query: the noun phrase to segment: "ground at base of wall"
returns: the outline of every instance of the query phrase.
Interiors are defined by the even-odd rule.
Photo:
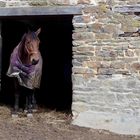
[[[18,118],[11,118],[10,114],[10,110],[9,108],[4,106],[0,106],[0,140],[30,140],[28,139],[37,140],[86,140],[140,140],[140,137],[132,135],[118,135],[107,131],[91,129],[77,126],[71,125],[69,120],[67,120],[66,114],[58,112],[52,111],[47,111],[36,114],[34,114],[33,118],[28,118],[23,116]]]

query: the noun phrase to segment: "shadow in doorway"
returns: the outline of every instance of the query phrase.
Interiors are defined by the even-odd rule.
[[[12,82],[6,75],[7,70],[9,65],[9,61],[10,55],[13,49],[19,42],[22,36],[27,29],[33,30],[37,30],[40,26],[42,29],[41,33],[39,37],[41,42],[40,45],[40,49],[43,59],[43,70],[42,74],[41,87],[36,92],[37,100],[39,104],[48,108],[54,109],[62,111],[71,110],[72,98],[72,82],[71,78],[72,68],[72,32],[73,28],[72,23],[72,16],[53,16],[49,17],[34,17],[26,19],[23,18],[7,19],[2,20],[2,90],[0,94],[1,102],[12,105],[13,103],[13,91],[14,93]]]

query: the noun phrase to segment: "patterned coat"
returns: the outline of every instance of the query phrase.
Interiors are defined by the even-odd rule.
[[[31,89],[39,88],[40,86],[42,71],[42,63],[43,63],[41,54],[40,53],[40,58],[38,63],[36,65],[28,64],[30,65],[24,64],[22,63],[19,57],[19,48],[21,47],[21,43],[19,43],[19,44],[13,51],[10,58],[10,64],[7,72],[7,76],[11,77],[15,77],[17,78],[20,85],[25,87]]]

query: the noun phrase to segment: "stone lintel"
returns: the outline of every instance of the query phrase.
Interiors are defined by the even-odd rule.
[[[5,8],[0,8],[0,18],[5,17],[26,16],[40,16],[55,15],[79,15],[83,13],[81,11],[82,7],[80,6],[53,6],[49,7],[21,7]]]

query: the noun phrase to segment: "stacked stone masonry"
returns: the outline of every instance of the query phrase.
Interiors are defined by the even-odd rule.
[[[36,6],[62,6],[69,5],[73,6],[78,5],[82,6],[82,15],[74,16],[73,19],[73,26],[74,28],[72,37],[73,39],[73,64],[72,71],[73,93],[73,97],[72,110],[75,117],[82,113],[90,111],[94,113],[105,113],[109,115],[110,113],[122,116],[127,114],[126,120],[130,118],[138,118],[140,122],[140,53],[140,36],[132,37],[131,36],[125,37],[121,37],[118,35],[128,32],[132,33],[137,31],[140,27],[140,14],[130,13],[123,13],[123,14],[113,11],[113,7],[120,5],[120,6],[127,5],[136,5],[140,3],[140,0],[125,0],[127,1],[119,0],[0,0],[0,7],[23,7]],[[138,134],[140,134],[140,130],[136,132]],[[94,115],[93,118],[94,121]]]
[[[95,119],[88,119],[87,115],[91,112],[96,116],[94,113],[107,113],[118,114],[125,120],[130,120],[129,116],[138,117],[139,119],[140,113],[140,49],[140,36],[132,37],[119,37],[119,35],[128,32],[136,32],[140,28],[140,24],[139,15],[125,13],[125,14],[116,13],[112,11],[112,7],[106,3],[101,3],[97,6],[87,5],[83,8],[83,15],[75,16],[73,20],[74,29],[73,38],[73,53],[74,57],[73,62],[73,110],[77,113],[75,114],[80,114],[77,120],[76,124],[83,125],[80,123],[84,121],[83,126],[91,126],[92,120],[98,123],[94,124],[94,128],[107,128],[110,123],[105,123],[105,126],[101,123],[103,119],[99,120],[95,117],[92,117]],[[120,125],[120,128],[116,127],[109,129],[119,133],[134,133],[130,129],[131,126],[127,126],[128,130]],[[113,120],[112,123],[117,121],[120,119]],[[97,115],[98,117],[103,115]],[[122,128],[124,131],[120,131]],[[128,116],[126,117],[126,113]],[[81,118],[85,117],[85,119]],[[91,122],[87,122],[90,120]],[[140,134],[139,132],[136,133]]]

